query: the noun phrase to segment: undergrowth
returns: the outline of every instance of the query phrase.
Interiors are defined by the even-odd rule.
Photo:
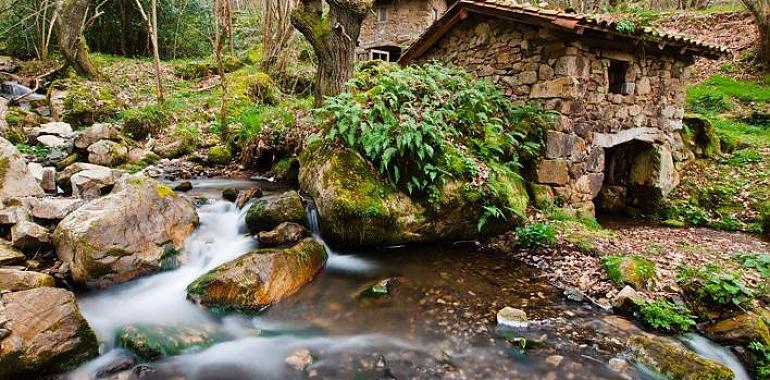
[[[696,323],[694,317],[689,310],[685,307],[677,305],[663,298],[658,298],[654,300],[645,300],[637,302],[637,310],[642,321],[646,325],[654,329],[669,333],[681,333],[689,331]]]

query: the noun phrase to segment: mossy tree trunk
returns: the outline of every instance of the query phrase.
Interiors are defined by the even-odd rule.
[[[57,23],[58,27],[57,34],[59,47],[66,60],[76,71],[80,75],[92,79],[98,79],[101,77],[96,67],[89,57],[88,50],[83,32],[86,25],[86,18],[91,4],[91,0],[62,0],[61,12]]]
[[[763,66],[764,70],[770,70],[770,0],[741,0],[745,6],[753,16],[756,22],[759,35],[759,39],[757,43],[757,59]]]
[[[313,48],[318,60],[318,67],[314,92],[316,105],[320,106],[323,102],[324,97],[336,95],[344,91],[346,83],[352,75],[355,58],[355,52],[362,22],[370,11],[373,5],[373,0],[326,0],[328,7],[328,13],[324,14],[323,0],[301,0],[298,6],[292,13],[291,19],[292,23],[299,32],[304,35]]]

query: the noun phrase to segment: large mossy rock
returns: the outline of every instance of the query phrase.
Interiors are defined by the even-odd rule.
[[[132,351],[143,360],[156,360],[163,357],[173,356],[205,349],[215,342],[209,331],[199,328],[140,325],[133,325],[122,328],[116,335],[116,341],[117,345]]]
[[[657,271],[656,264],[651,260],[638,256],[604,256],[603,263],[609,279],[619,286],[626,285],[631,285],[635,289],[640,290],[653,288],[656,282],[657,276]]]
[[[94,333],[80,313],[74,295],[67,290],[47,287],[4,294],[1,299],[3,307],[0,311],[0,320],[7,321],[3,327],[11,332],[0,341],[0,379],[27,379],[48,374],[59,374],[98,354],[98,343]]]
[[[727,367],[714,361],[707,359],[688,350],[680,344],[672,339],[646,334],[639,334],[631,337],[628,342],[628,347],[632,354],[633,360],[639,364],[658,373],[664,378],[674,380],[731,380],[735,378],[734,373]]]
[[[477,224],[482,212],[480,194],[473,191],[472,186],[456,181],[450,181],[444,185],[435,208],[430,208],[399,191],[391,184],[382,180],[374,168],[357,153],[347,150],[325,151],[321,149],[307,149],[300,158],[300,171],[299,178],[301,187],[313,197],[318,210],[321,231],[327,242],[338,247],[352,247],[476,239],[479,235]],[[526,189],[520,178],[498,178],[499,184],[509,196],[501,201],[512,209],[523,214],[529,202]],[[485,228],[485,232],[500,232],[495,228]]]
[[[212,308],[257,311],[292,295],[312,280],[323,267],[326,260],[326,253],[323,245],[308,237],[290,249],[260,249],[249,253],[216,268],[207,273],[188,286],[188,297],[199,304]]]
[[[0,136],[0,199],[7,197],[44,196],[44,191],[28,168],[26,160],[24,158],[13,144]]]
[[[246,215],[246,223],[250,231],[254,233],[265,231],[271,231],[282,223],[287,222],[291,222],[307,226],[307,217],[302,199],[296,191],[289,191],[282,194],[264,197],[254,202],[249,209]]]
[[[64,101],[51,101],[52,110],[52,116],[70,124],[75,127],[89,126],[95,123],[112,121],[125,106],[124,102],[117,96],[116,91],[109,83],[68,80],[56,81],[51,87],[50,96],[60,98]]]
[[[758,342],[766,347],[770,347],[770,331],[766,321],[770,321],[770,311],[763,309],[758,309],[748,312],[744,312],[731,318],[725,319],[706,327],[706,332],[708,336],[718,342],[736,345],[745,345],[754,342]]]
[[[139,276],[161,270],[170,253],[182,246],[184,241],[198,224],[198,217],[194,206],[190,200],[157,181],[140,176],[132,176],[118,183],[110,195],[91,201],[65,217],[55,230],[53,239],[58,258],[69,265],[74,281],[89,286],[104,287],[113,283],[124,282]]]

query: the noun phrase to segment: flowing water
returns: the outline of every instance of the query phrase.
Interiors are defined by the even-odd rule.
[[[185,244],[186,261],[178,268],[78,298],[81,310],[103,343],[103,355],[65,376],[71,379],[92,379],[121,363],[132,362],[130,353],[115,347],[114,335],[121,327],[139,324],[170,326],[190,326],[216,332],[218,343],[204,350],[164,359],[141,369],[146,378],[231,379],[280,379],[303,378],[338,379],[448,379],[619,378],[606,364],[624,348],[623,336],[636,327],[589,305],[566,301],[559,291],[538,279],[536,272],[500,256],[479,252],[472,244],[396,247],[342,254],[330,249],[327,268],[297,294],[255,316],[212,313],[186,300],[185,287],[202,274],[259,246],[257,240],[245,234],[244,213],[229,202],[215,199],[222,186],[233,186],[232,181],[199,182],[191,195],[209,198],[199,209],[201,225]],[[495,313],[505,305],[525,309],[533,323],[521,331],[496,328]],[[394,279],[392,293],[385,298],[368,299],[355,296],[368,285],[386,278]],[[303,372],[290,368],[285,359],[299,350],[310,350],[314,362]],[[307,212],[315,238],[322,240],[318,233],[318,219],[312,206]],[[641,378],[645,375],[631,368],[624,373],[631,378]],[[697,341],[696,347],[712,347]]]

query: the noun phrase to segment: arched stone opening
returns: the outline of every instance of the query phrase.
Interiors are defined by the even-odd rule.
[[[660,202],[678,184],[678,175],[675,169],[670,151],[664,146],[634,139],[605,149],[604,181],[601,190],[595,200],[596,210],[602,213],[627,213],[634,210],[650,210],[656,207]]]

